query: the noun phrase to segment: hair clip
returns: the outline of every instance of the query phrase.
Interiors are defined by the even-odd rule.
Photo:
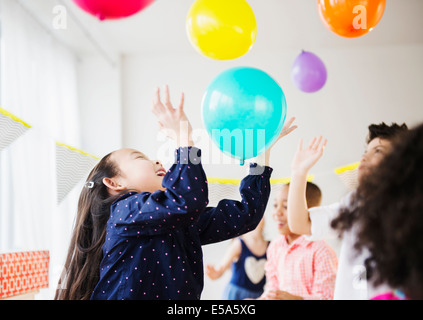
[[[94,184],[95,186],[94,182],[90,181],[91,182],[86,182],[85,187],[86,188],[90,189],[94,188]]]

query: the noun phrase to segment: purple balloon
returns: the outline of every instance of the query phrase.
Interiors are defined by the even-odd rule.
[[[302,91],[310,93],[315,92],[319,90],[325,85],[327,78],[327,72],[326,68],[324,64],[320,58],[314,54],[310,52],[303,51],[296,59],[293,66],[291,74],[292,79],[297,88]]]

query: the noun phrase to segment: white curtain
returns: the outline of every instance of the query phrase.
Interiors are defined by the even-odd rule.
[[[59,207],[56,202],[55,149],[55,141],[75,146],[80,145],[79,132],[76,63],[76,57],[50,35],[16,0],[0,0],[1,46],[1,64],[0,103],[3,108],[20,118],[32,126],[29,131],[0,153],[0,252],[39,250],[50,250],[50,290],[42,290],[41,298],[46,299],[53,297],[57,279],[69,244],[70,234],[76,211],[78,192],[73,191]]]

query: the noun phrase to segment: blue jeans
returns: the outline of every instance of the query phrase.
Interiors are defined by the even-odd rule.
[[[222,299],[225,300],[241,300],[249,298],[252,299],[256,299],[256,298],[260,297],[263,292],[264,291],[252,291],[238,286],[231,283],[228,283],[223,293]]]

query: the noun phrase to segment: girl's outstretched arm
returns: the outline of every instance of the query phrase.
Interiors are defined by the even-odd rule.
[[[127,236],[152,235],[157,235],[176,230],[193,224],[208,204],[208,189],[206,176],[200,161],[201,154],[200,150],[194,147],[179,148],[175,153],[175,162],[163,179],[163,185],[166,189],[164,191],[160,190],[153,193],[143,192],[145,193],[128,193],[116,201],[111,208],[111,215],[108,228],[116,228],[118,233]]]
[[[241,201],[226,199],[220,201],[216,207],[207,207],[196,224],[200,236],[200,240],[202,245],[224,241],[241,235],[255,229],[262,218],[266,208],[270,193],[270,177],[273,169],[269,167],[263,167],[256,164],[250,164],[250,174],[241,181],[240,187]]]
[[[239,238],[238,238],[233,240],[233,241],[230,245],[221,261],[217,267],[211,264],[207,264],[205,272],[210,279],[215,280],[221,277],[225,272],[225,271],[229,269],[232,263],[238,260],[241,254],[242,247]]]
[[[264,153],[260,155],[256,158],[256,162],[261,165],[265,166],[269,166],[270,162],[270,157],[272,148],[276,145],[276,143],[289,134],[299,127],[298,126],[293,124],[296,118],[292,117],[284,126],[279,136],[275,141]]]
[[[195,222],[208,203],[208,189],[206,176],[201,163],[201,151],[193,146],[191,125],[184,111],[184,93],[181,98],[178,108],[174,108],[170,101],[169,87],[165,86],[162,100],[159,87],[154,94],[152,111],[158,118],[159,126],[170,138],[174,139],[178,147],[175,153],[175,161],[163,179],[162,185],[166,190],[152,193],[128,193],[112,205],[112,211],[110,228],[117,228],[119,232],[128,236],[137,236],[143,234],[157,235],[189,225]]]
[[[273,169],[266,165],[269,161],[270,150],[275,144],[266,151],[265,158],[257,159],[257,163],[251,164],[249,175],[242,180],[240,186],[241,201],[237,201],[228,199],[221,200],[215,208],[210,207],[205,210],[197,224],[202,244],[214,243],[236,237],[255,229],[263,217],[267,204],[271,190],[270,179]],[[286,124],[276,142],[297,128],[297,126],[291,126],[296,118],[291,118]],[[260,163],[261,159],[265,162]]]
[[[291,179],[288,196],[288,224],[292,232],[303,235],[311,235],[311,224],[306,199],[306,195],[307,175],[309,171],[317,162],[323,154],[324,149],[327,143],[327,140],[322,140],[322,137],[317,138],[313,138],[308,147],[303,150],[303,141],[301,138],[297,150],[292,163]]]

